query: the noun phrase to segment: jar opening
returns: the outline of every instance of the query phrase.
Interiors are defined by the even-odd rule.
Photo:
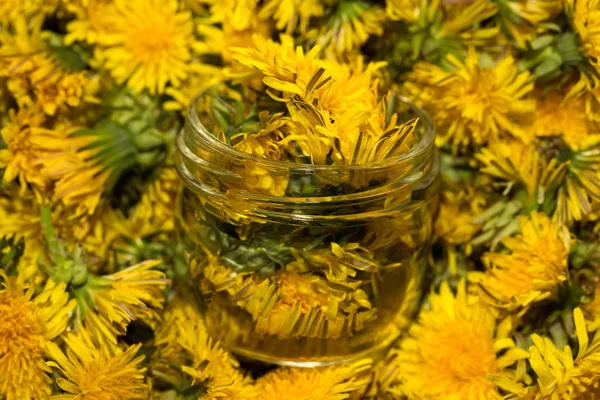
[[[228,145],[220,140],[211,129],[210,123],[206,123],[206,118],[202,118],[198,111],[200,102],[210,95],[214,88],[209,88],[196,96],[191,103],[187,111],[187,120],[190,128],[193,133],[195,142],[207,147],[211,150],[225,156],[242,161],[246,161],[258,166],[301,173],[315,173],[331,171],[351,171],[389,169],[403,164],[412,163],[417,159],[431,153],[434,144],[435,132],[434,124],[426,113],[403,96],[396,94],[392,94],[395,106],[406,106],[409,117],[405,119],[418,118],[416,130],[418,134],[415,141],[411,146],[408,151],[397,156],[387,158],[362,164],[351,164],[347,165],[337,164],[305,164],[288,161],[274,160],[257,156],[247,153]]]
[[[176,166],[188,188],[197,194],[205,204],[213,204],[215,212],[229,213],[243,219],[244,215],[259,219],[296,224],[331,224],[331,220],[343,221],[354,223],[362,218],[375,220],[405,211],[414,204],[429,201],[431,188],[435,188],[439,169],[434,149],[434,127],[428,116],[420,109],[403,97],[396,95],[394,111],[402,121],[419,118],[407,151],[396,157],[359,165],[317,165],[296,163],[292,161],[278,161],[253,155],[230,146],[210,130],[213,119],[208,115],[206,104],[199,111],[198,102],[207,100],[210,93],[205,91],[194,99],[189,109],[185,128],[177,140]]]

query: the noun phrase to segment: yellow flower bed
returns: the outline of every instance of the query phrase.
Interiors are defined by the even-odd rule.
[[[492,399],[600,399],[600,204],[600,3],[596,0],[230,0],[0,0],[0,400],[59,399],[146,399],[169,400],[210,399],[423,399],[477,400]],[[191,101],[198,93],[217,85],[225,102],[204,103],[221,125],[219,140],[255,157],[314,165],[356,165],[384,160],[409,148],[416,121],[399,121],[386,104],[389,87],[425,110],[436,126],[442,181],[433,231],[434,240],[420,311],[402,337],[383,354],[338,365],[308,369],[266,366],[238,359],[209,336],[196,296],[198,265],[186,259],[176,222],[176,203],[182,185],[173,162],[173,149]],[[364,309],[356,324],[376,318],[368,294],[355,287],[336,298],[327,295],[330,282],[350,285],[340,259],[352,258],[366,269],[379,267],[370,251],[355,243],[331,244],[331,252],[290,258],[291,268],[260,282],[215,261],[203,270],[216,292],[226,292],[258,321],[257,331],[286,336],[294,311],[309,318],[313,309],[332,331],[350,330],[338,311]],[[267,196],[289,196],[292,179],[272,175],[259,166],[245,169],[244,184]],[[305,274],[308,264],[337,268],[345,278]],[[248,117],[247,111],[267,93],[273,108]],[[346,177],[345,185],[363,185],[359,175]],[[380,247],[394,239],[379,231]]]

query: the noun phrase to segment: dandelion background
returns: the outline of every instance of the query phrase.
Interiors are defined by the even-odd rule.
[[[0,0],[0,399],[178,399],[595,399],[600,397],[600,258],[600,5],[597,0],[229,0]],[[421,311],[404,337],[382,358],[317,369],[273,368],[242,363],[209,337],[189,286],[189,267],[174,233],[174,200],[182,187],[171,160],[174,138],[182,126],[187,105],[197,93],[220,82],[294,92],[316,57],[337,70],[338,86],[347,98],[372,96],[377,87],[394,89],[426,110],[436,124],[443,183],[434,227],[435,239]],[[280,128],[274,120],[264,119],[265,134],[242,141],[239,149],[259,156],[278,151],[268,141]],[[248,181],[268,193],[282,193],[288,182],[266,182],[258,170]],[[318,138],[308,144],[312,161],[319,163]],[[289,274],[289,291],[302,283],[299,277]],[[338,162],[349,161],[342,150]]]

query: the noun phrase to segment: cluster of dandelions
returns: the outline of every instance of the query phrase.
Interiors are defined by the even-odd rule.
[[[348,398],[551,399],[596,398],[600,369],[597,329],[600,325],[600,259],[599,236],[600,6],[596,0],[479,0],[463,2],[396,0],[369,2],[358,0],[166,0],[10,0],[0,2],[0,325],[0,399],[199,398],[279,398],[340,399]],[[321,58],[340,70],[360,70],[345,86],[334,80],[328,84],[365,101],[379,87],[393,87],[429,112],[437,128],[443,180],[429,283],[432,287],[414,324],[382,361],[364,360],[342,366],[310,370],[278,368],[257,378],[205,334],[203,320],[186,288],[189,271],[174,236],[173,203],[180,186],[169,155],[186,106],[198,91],[226,81],[251,89],[269,87],[294,93],[307,89],[311,56],[318,45]],[[278,153],[287,157],[302,154],[308,163],[318,163],[325,137],[297,131],[296,153]],[[240,137],[238,147],[261,154],[282,151],[255,137]],[[293,52],[273,61],[278,36],[281,43],[293,43]],[[278,191],[283,183],[263,182],[257,173],[255,183]],[[373,74],[381,85],[366,85],[363,74]],[[262,121],[277,135],[279,119]],[[340,147],[336,162],[346,162],[349,153]],[[297,62],[304,56],[300,69],[290,70],[287,61]],[[340,134],[356,122],[348,114]],[[318,101],[336,102],[336,91]]]

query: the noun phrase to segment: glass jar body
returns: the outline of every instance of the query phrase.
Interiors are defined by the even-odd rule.
[[[432,218],[435,210],[439,168],[432,145],[405,162],[370,169],[318,168],[303,166],[264,165],[260,160],[239,159],[214,148],[192,120],[188,122],[178,141],[176,165],[186,185],[178,201],[177,226],[186,249],[190,272],[201,301],[209,334],[235,353],[253,359],[285,365],[312,366],[342,362],[384,349],[399,336],[412,317],[420,300],[422,282],[430,246]],[[336,193],[341,186],[361,189]]]

